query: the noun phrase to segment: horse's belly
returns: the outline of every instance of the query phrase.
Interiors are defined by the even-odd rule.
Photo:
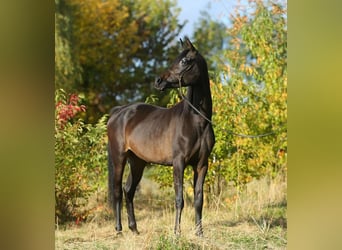
[[[172,148],[171,141],[166,138],[153,138],[155,139],[139,138],[139,137],[134,140],[129,141],[127,149],[133,152],[137,156],[145,161],[149,163],[154,163],[168,165],[172,165]]]

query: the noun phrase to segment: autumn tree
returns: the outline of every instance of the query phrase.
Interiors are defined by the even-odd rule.
[[[245,184],[253,179],[266,175],[272,176],[282,171],[286,171],[287,135],[286,131],[287,113],[287,43],[286,8],[285,4],[277,4],[267,1],[250,1],[249,5],[237,7],[231,17],[232,25],[226,34],[232,38],[227,49],[224,54],[225,60],[216,79],[213,79],[214,111],[215,133],[217,138],[217,142],[212,155],[212,169],[209,174],[209,178],[223,176],[228,181],[232,181],[236,184]],[[247,138],[237,134],[252,135],[269,134],[265,137]]]
[[[65,3],[70,11],[68,17],[70,21],[66,24],[71,25],[72,30],[69,43],[73,57],[82,70],[82,81],[75,81],[71,84],[73,88],[84,95],[88,109],[87,114],[87,120],[94,123],[103,113],[107,113],[112,106],[119,104],[125,104],[129,102],[143,100],[152,90],[152,84],[159,70],[163,68],[170,57],[174,55],[176,51],[171,42],[177,37],[184,24],[178,24],[177,17],[180,9],[176,7],[176,2],[172,0],[155,1],[149,0],[142,1],[122,0],[109,0],[105,1],[97,0],[82,1],[78,0],[66,0]],[[69,54],[67,50],[61,53]],[[64,84],[70,85],[68,81]]]

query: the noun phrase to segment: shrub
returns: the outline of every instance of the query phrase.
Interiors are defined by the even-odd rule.
[[[84,105],[79,105],[80,97],[75,94],[68,95],[62,90],[56,90],[56,97],[55,128],[55,212],[59,222],[74,220],[78,221],[86,219],[90,212],[86,207],[89,197],[105,186],[105,176],[107,157],[106,142],[106,121],[107,117],[103,116],[95,125],[84,123],[81,118],[76,118],[79,114],[85,111]]]

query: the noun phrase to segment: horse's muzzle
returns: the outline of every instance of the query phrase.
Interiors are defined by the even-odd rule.
[[[159,77],[157,78],[156,79],[154,85],[154,87],[158,90],[163,91],[166,87],[166,83],[162,80],[163,79]]]

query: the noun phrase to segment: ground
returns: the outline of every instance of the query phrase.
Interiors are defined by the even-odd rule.
[[[183,212],[181,225],[182,233],[179,238],[173,235],[174,216],[173,201],[168,195],[164,201],[160,196],[156,197],[150,190],[139,191],[136,198],[136,218],[140,235],[135,235],[128,230],[127,219],[125,208],[123,212],[123,234],[117,235],[114,229],[114,222],[113,218],[104,219],[105,216],[96,216],[86,223],[63,225],[57,225],[55,233],[55,249],[286,249],[287,241],[286,200],[286,182],[278,180],[265,180],[257,181],[250,184],[243,193],[224,198],[222,197],[205,204],[203,212],[203,220],[204,238],[195,237],[194,224],[194,210],[190,202],[186,202]],[[146,199],[146,193],[153,198]]]

